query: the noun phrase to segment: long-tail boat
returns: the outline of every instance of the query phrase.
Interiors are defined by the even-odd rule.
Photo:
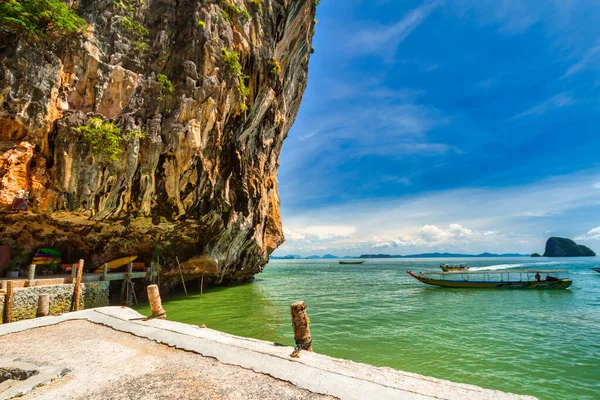
[[[362,264],[366,261],[362,260],[364,261],[339,261],[339,264]]]
[[[440,267],[444,272],[457,271],[465,271],[469,270],[469,268],[466,264],[454,265],[441,264]]]
[[[568,272],[565,270],[498,270],[494,271],[454,271],[448,272],[426,271],[417,274],[410,271],[406,271],[409,275],[423,283],[444,287],[461,288],[509,289],[565,289],[572,285],[572,280],[560,276]]]
[[[599,273],[600,273],[600,268],[590,268],[593,270]]]

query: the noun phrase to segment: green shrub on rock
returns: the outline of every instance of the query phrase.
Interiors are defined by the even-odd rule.
[[[163,93],[172,93],[175,89],[172,83],[166,75],[162,74],[158,74],[157,77],[157,81]]]
[[[75,130],[83,135],[84,140],[88,143],[93,153],[94,153],[106,156],[111,161],[117,161],[121,150],[120,146],[122,141],[121,131],[120,128],[111,122],[104,121],[102,118],[96,117],[89,119],[86,125],[78,126]]]
[[[87,25],[86,21],[76,15],[75,12],[60,0],[0,0],[0,32],[5,31],[18,34],[22,33],[30,35],[39,39],[43,39],[52,34],[64,34],[81,32]]]

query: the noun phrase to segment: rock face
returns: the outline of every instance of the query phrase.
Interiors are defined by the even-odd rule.
[[[263,269],[271,252],[284,241],[280,219],[277,174],[279,151],[297,113],[306,84],[316,6],[313,0],[177,0],[80,0],[75,11],[89,23],[85,34],[36,43],[16,34],[4,34],[0,46],[0,207],[7,210],[20,189],[28,190],[31,201],[29,211],[18,214],[0,212],[0,244],[7,244],[31,255],[38,247],[54,247],[64,252],[63,260],[83,257],[93,266],[124,255],[137,254],[146,262],[160,252],[165,287],[175,282],[176,258],[180,263],[188,280],[204,274],[216,281],[245,281]],[[115,160],[97,151],[77,128],[89,123],[93,117],[114,123],[121,131],[120,153]]]
[[[577,245],[573,240],[566,238],[552,237],[547,240],[544,254],[543,257],[570,257],[593,256],[597,255],[591,250],[587,247],[582,245]]]

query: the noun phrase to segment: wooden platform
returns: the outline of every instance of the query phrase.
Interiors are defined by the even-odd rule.
[[[12,281],[14,288],[68,284],[74,283],[75,279],[72,275],[51,275],[49,276],[40,276],[31,281],[24,277],[14,278],[0,278],[0,282],[1,286],[0,293],[5,293],[6,281]],[[105,274],[101,273],[86,273],[82,275],[82,283],[90,282],[109,281],[121,281],[129,279],[144,279],[152,280],[158,276],[158,272],[143,271],[139,272],[109,272]]]

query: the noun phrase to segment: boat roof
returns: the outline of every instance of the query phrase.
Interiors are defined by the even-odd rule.
[[[545,273],[552,274],[569,272],[566,270],[482,270],[478,271],[450,271],[446,272],[436,271],[424,271],[420,274],[427,275],[461,275],[468,274],[466,275],[489,274],[515,273]]]

